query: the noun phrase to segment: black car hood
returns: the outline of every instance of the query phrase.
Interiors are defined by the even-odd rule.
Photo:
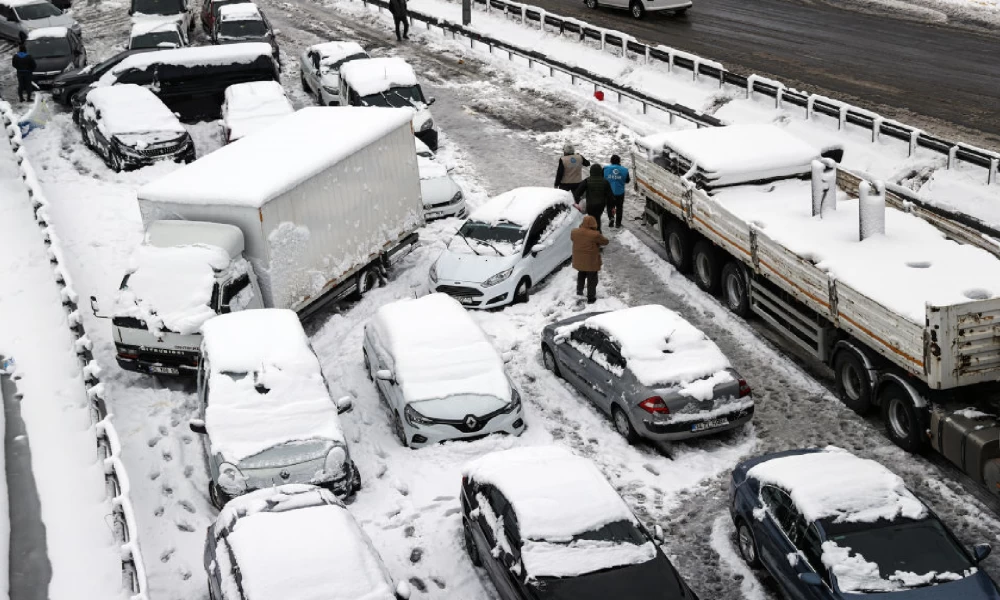
[[[56,77],[55,81],[58,83],[72,84],[70,83],[89,83],[93,78],[92,71],[85,67],[83,68],[78,68],[63,72]]]
[[[670,562],[658,550],[656,558],[641,564],[613,569],[571,578],[538,579],[535,589],[535,598],[540,600],[698,600],[682,580]]]

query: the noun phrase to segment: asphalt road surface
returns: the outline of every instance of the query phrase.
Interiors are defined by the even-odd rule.
[[[534,4],[558,14],[584,19],[593,24],[630,33],[642,41],[667,45],[722,62],[727,68],[745,74],[754,72],[781,80],[790,86],[841,99],[940,134],[997,148],[1000,142],[1000,36],[957,26],[924,23],[906,18],[857,12],[806,0],[694,0],[694,5],[683,17],[657,13],[636,21],[625,11],[607,9],[589,10],[581,0],[531,0]]]

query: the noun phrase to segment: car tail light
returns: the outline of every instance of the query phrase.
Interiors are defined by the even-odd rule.
[[[120,358],[133,360],[138,358],[138,354],[126,351],[121,351],[117,353]]]
[[[669,414],[669,408],[660,396],[654,396],[646,399],[639,403],[639,407],[652,414]]]
[[[742,398],[751,395],[752,391],[750,385],[742,378],[738,380],[739,386],[739,395],[738,397]]]

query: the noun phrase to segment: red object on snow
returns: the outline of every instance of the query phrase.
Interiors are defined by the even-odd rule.
[[[604,99],[604,92],[599,90],[594,92],[594,97],[599,101],[603,101]]]

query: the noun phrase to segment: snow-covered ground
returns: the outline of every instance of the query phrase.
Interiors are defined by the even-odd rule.
[[[496,437],[413,450],[400,447],[361,361],[363,326],[382,304],[427,292],[427,272],[460,222],[446,218],[422,229],[420,245],[400,263],[388,285],[370,292],[363,301],[319,314],[306,325],[334,395],[353,394],[356,409],[341,419],[364,485],[349,508],[376,545],[394,577],[411,581],[417,598],[477,600],[496,597],[488,580],[467,561],[462,544],[458,496],[463,464],[489,451],[517,446],[559,444],[593,460],[643,522],[661,524],[667,532],[666,552],[702,598],[776,598],[773,585],[746,570],[736,557],[726,506],[725,482],[730,468],[743,457],[759,452],[832,443],[890,466],[954,528],[962,542],[1000,541],[1000,522],[966,493],[950,473],[893,447],[877,429],[842,406],[825,387],[754,330],[678,274],[630,230],[612,231],[595,311],[651,303],[667,305],[710,336],[753,387],[758,410],[751,425],[738,432],[663,448],[627,445],[602,415],[572,388],[544,369],[538,350],[542,326],[576,313],[573,271],[564,268],[534,290],[530,303],[472,315],[500,350],[514,353],[508,368],[523,395],[528,430],[519,438]],[[400,55],[413,64],[436,102],[431,111],[442,133],[439,161],[450,167],[473,209],[490,196],[524,185],[550,185],[561,144],[571,140],[586,157],[604,160],[613,153],[626,154],[635,134],[666,126],[666,119],[643,120],[630,109],[608,113],[568,85],[483,56],[470,57],[458,43],[415,29],[408,44],[389,43],[391,22],[374,15],[349,15],[306,0],[260,0],[281,36],[286,92],[297,107],[313,103],[299,88],[295,56],[306,46],[329,39],[357,39],[375,56]],[[205,527],[216,517],[207,497],[207,475],[202,446],[186,426],[199,410],[190,383],[122,372],[115,363],[109,323],[84,314],[122,441],[153,600],[207,599],[202,560]],[[134,189],[177,167],[170,164],[114,175],[84,145],[68,114],[58,112],[44,129],[33,132],[25,142],[52,205],[52,223],[65,244],[69,268],[81,296],[109,297],[118,287],[129,253],[142,237]],[[74,9],[85,28],[94,61],[110,53],[128,34],[124,4],[99,3]],[[188,126],[202,156],[221,145],[219,123]],[[631,196],[627,201],[628,226],[634,229],[641,206]],[[983,566],[996,576],[1000,562],[992,557]],[[766,102],[748,109],[776,116]],[[36,231],[29,221],[19,231]]]
[[[991,27],[1000,26],[1000,0],[825,0],[831,4],[849,7],[853,4],[860,8],[896,16],[934,23],[956,22]]]

